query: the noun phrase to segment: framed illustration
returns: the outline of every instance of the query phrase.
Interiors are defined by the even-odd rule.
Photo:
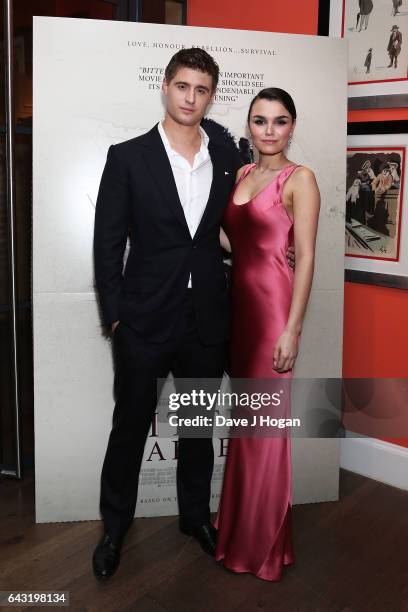
[[[349,45],[349,63],[348,68],[349,98],[356,97],[402,95],[407,93],[408,81],[408,0],[333,0],[330,2],[329,35],[347,38]]]
[[[345,233],[345,276],[346,280],[408,289],[408,189],[406,185],[408,142],[408,121],[382,122],[352,123],[348,124],[348,134]]]

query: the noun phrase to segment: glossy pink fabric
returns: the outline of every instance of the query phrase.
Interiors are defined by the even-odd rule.
[[[293,239],[293,224],[282,202],[282,191],[284,183],[297,166],[292,165],[285,168],[259,193],[250,201],[242,205],[234,204],[235,186],[225,213],[224,226],[231,242],[233,254],[232,296],[231,373],[234,378],[291,378],[291,373],[279,374],[271,368],[274,345],[287,322],[292,295],[293,273],[287,262],[286,251]],[[218,529],[216,560],[222,560],[225,567],[236,572],[250,572],[263,579],[274,581],[280,580],[283,566],[294,562],[290,523],[291,507],[291,453],[289,437],[230,438],[219,511],[215,524]],[[251,164],[244,169],[240,182],[255,167]]]

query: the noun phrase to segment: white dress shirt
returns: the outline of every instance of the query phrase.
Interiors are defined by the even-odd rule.
[[[172,148],[161,123],[158,123],[158,130],[162,139],[171,166],[179,197],[190,233],[192,238],[195,234],[202,217],[208,201],[213,175],[213,170],[211,158],[209,154],[208,147],[209,138],[205,131],[200,127],[200,131],[202,138],[200,150],[196,153],[192,167],[185,158]],[[192,286],[190,273],[188,287]]]

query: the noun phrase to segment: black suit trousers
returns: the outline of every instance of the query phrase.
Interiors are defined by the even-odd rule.
[[[145,443],[157,405],[157,379],[166,378],[170,371],[177,378],[221,378],[224,370],[226,353],[226,343],[206,346],[200,341],[195,320],[192,290],[186,290],[186,296],[170,339],[163,343],[153,343],[143,338],[123,322],[119,323],[113,335],[113,344],[115,368],[115,387],[116,401],[111,432],[102,471],[100,507],[106,530],[114,542],[121,543],[135,513],[139,475]],[[193,527],[209,520],[210,486],[214,461],[212,438],[180,438],[178,446],[177,488],[180,519],[186,527]]]

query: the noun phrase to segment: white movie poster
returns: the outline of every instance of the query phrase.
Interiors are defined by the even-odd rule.
[[[100,474],[109,434],[114,403],[111,340],[103,335],[94,286],[92,247],[95,204],[101,175],[109,146],[145,133],[164,116],[161,88],[165,66],[176,51],[184,47],[199,46],[210,52],[219,64],[221,72],[218,92],[207,116],[226,127],[237,141],[247,137],[246,118],[250,101],[263,87],[278,86],[290,92],[297,106],[298,120],[290,155],[293,161],[311,167],[316,175],[322,197],[315,278],[303,334],[296,375],[304,378],[341,377],[342,350],[344,219],[347,66],[344,40],[262,32],[42,17],[34,19],[34,109],[33,268],[34,313],[36,493],[38,522],[98,519]],[[175,483],[175,439],[157,438],[154,426],[146,444],[140,482],[136,516],[177,515]],[[335,499],[337,495],[338,451],[337,440],[297,440],[294,449],[294,503]],[[227,440],[214,439],[215,458],[212,509],[217,509]]]

